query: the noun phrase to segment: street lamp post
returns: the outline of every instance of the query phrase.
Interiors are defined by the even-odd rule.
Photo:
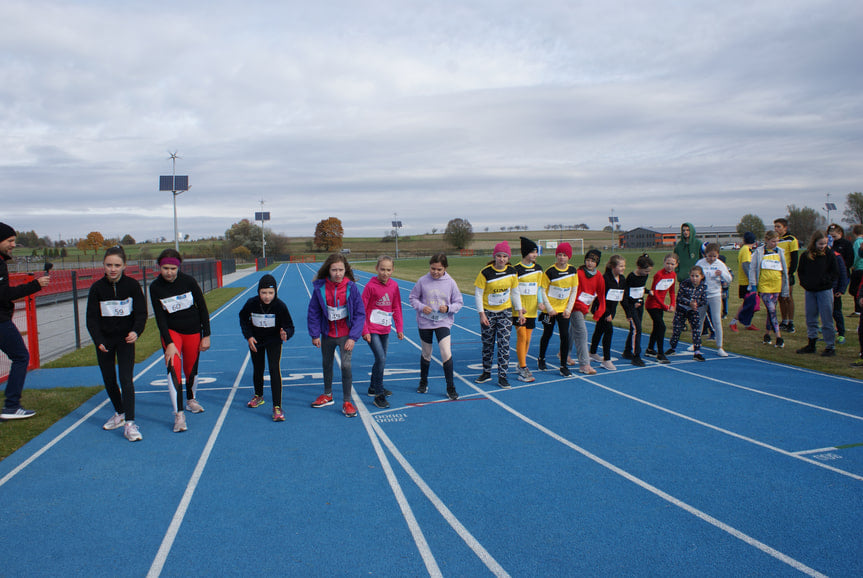
[[[392,226],[394,230],[395,234],[395,242],[396,244],[395,257],[397,260],[399,256],[398,241],[398,230],[403,226],[402,221],[396,219],[397,217],[397,213],[394,213],[394,219],[392,222]]]
[[[179,239],[177,209],[177,196],[188,190],[189,188],[187,175],[181,175],[179,176],[175,174],[176,160],[180,158],[175,150],[169,157],[172,162],[172,175],[168,176],[160,176],[160,191],[171,191],[173,198],[174,239],[175,249],[179,253]]]

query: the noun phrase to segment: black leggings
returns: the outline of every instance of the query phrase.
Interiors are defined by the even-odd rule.
[[[135,421],[135,393],[133,381],[135,346],[121,340],[116,343],[106,345],[108,352],[103,352],[96,347],[97,360],[103,379],[106,391],[117,414],[125,414],[126,421]],[[117,372],[115,374],[115,358],[118,366]],[[117,374],[119,372],[119,387]]]
[[[567,359],[569,348],[569,318],[565,318],[559,313],[553,317],[543,314],[543,332],[540,342],[539,358],[544,359],[552,335],[554,331],[555,319],[557,323],[560,340],[560,347],[561,365],[565,365]]]
[[[613,333],[613,325],[612,321],[608,320],[605,314],[600,320],[596,321],[594,332],[591,339],[590,354],[596,354],[601,340],[603,350],[603,359],[610,362],[611,345]]]
[[[263,385],[265,358],[268,362],[268,366],[270,378],[273,406],[281,406],[282,392],[282,383],[280,371],[280,361],[282,349],[282,342],[279,338],[263,345],[259,342],[256,346],[257,352],[249,351],[253,365],[253,380],[254,392],[256,396],[263,396],[264,389]]]
[[[652,308],[647,310],[653,324],[653,328],[651,332],[647,348],[652,349],[660,353],[664,353],[664,342],[666,330],[666,326],[664,322],[664,310],[659,308]]]

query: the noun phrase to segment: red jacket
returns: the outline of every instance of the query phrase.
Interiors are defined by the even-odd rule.
[[[645,309],[661,309],[665,311],[674,310],[676,305],[676,300],[675,283],[678,275],[673,271],[669,273],[663,268],[658,271],[654,276],[651,288],[651,292],[646,299],[645,304]],[[673,282],[666,289],[662,290],[657,289],[657,284],[664,279],[669,279]],[[665,304],[667,294],[670,294],[670,305]]]
[[[593,308],[593,319],[598,320],[605,314],[605,285],[603,275],[597,271],[593,276],[588,276],[583,266],[578,268],[577,272],[578,278],[578,286],[574,308],[586,316]],[[591,300],[588,296],[590,295],[596,296]],[[584,298],[581,294],[585,294]]]

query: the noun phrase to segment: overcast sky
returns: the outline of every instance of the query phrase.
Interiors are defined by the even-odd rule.
[[[396,212],[408,235],[443,229],[450,218],[467,218],[477,231],[508,225],[584,224],[601,229],[613,209],[622,226],[735,225],[749,211],[770,222],[790,204],[823,209],[827,192],[841,209],[848,192],[863,191],[863,1],[776,0],[676,1],[479,0],[449,1],[231,1],[3,0],[0,6],[0,219],[16,228],[67,240],[97,230],[110,237],[129,233],[138,240],[173,236],[172,194],[158,191],[158,175],[172,173],[169,152],[178,151],[177,174],[188,174],[192,189],[178,197],[179,230],[195,238],[222,234],[231,224],[264,208],[273,216],[267,227],[286,235],[311,235],[317,222],[332,215],[341,219],[347,235],[384,235]]]

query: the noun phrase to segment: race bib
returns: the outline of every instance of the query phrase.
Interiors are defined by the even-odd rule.
[[[164,298],[160,300],[163,307],[169,314],[178,312],[179,311],[191,308],[194,303],[193,297],[191,292],[187,292],[187,293],[180,295]]]
[[[388,327],[392,326],[393,320],[393,313],[384,311],[377,309],[373,309],[370,314],[370,322],[375,324]]]
[[[101,317],[124,317],[132,315],[132,299],[131,297],[124,300],[101,301],[100,303]]]
[[[781,261],[777,260],[772,260],[763,259],[762,262],[762,268],[769,270],[782,271],[782,265]]]
[[[595,299],[597,295],[584,292],[578,295],[577,299],[585,305],[590,306]]]
[[[568,300],[572,289],[571,287],[560,287],[552,285],[548,290],[548,297],[558,300]]]
[[[251,321],[253,326],[261,328],[272,328],[276,326],[276,318],[275,314],[265,314],[251,313]]]
[[[327,315],[329,321],[337,321],[346,318],[348,314],[346,306],[333,307],[328,305],[327,308]]]
[[[606,300],[611,301],[618,302],[622,300],[624,293],[624,289],[609,289],[606,296]]]
[[[437,322],[446,318],[448,313],[443,313],[439,311],[434,311],[434,310],[428,314],[420,312],[421,316],[434,322]]]
[[[655,289],[659,291],[663,291],[669,289],[674,283],[674,279],[669,278],[667,279],[661,279],[656,285]]]
[[[527,282],[523,283],[519,283],[519,294],[527,296],[532,296],[537,295],[538,291],[538,287],[537,283],[533,282]]]
[[[488,302],[490,306],[499,306],[506,305],[510,300],[510,289],[505,289],[507,290],[497,293],[492,293],[488,295]]]
[[[630,287],[629,290],[629,295],[631,299],[637,300],[642,298],[644,294],[644,287]]]

